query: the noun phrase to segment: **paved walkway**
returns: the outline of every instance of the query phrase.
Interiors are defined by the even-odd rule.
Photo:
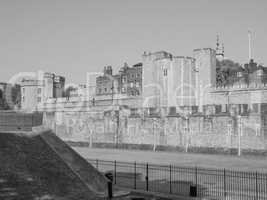
[[[129,162],[145,162],[157,164],[174,164],[180,166],[195,166],[209,168],[222,168],[239,170],[246,171],[262,171],[267,172],[267,157],[247,156],[243,156],[239,157],[237,156],[221,155],[199,154],[188,153],[172,152],[161,152],[143,151],[129,150],[107,149],[102,149],[82,147],[72,147],[85,158],[95,159],[108,160],[113,160]]]

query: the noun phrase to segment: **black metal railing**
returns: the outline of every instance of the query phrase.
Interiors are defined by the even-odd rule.
[[[104,173],[109,172],[113,174],[113,183],[121,187],[132,189],[143,190],[147,191],[172,194],[188,196],[209,197],[240,200],[267,200],[267,173],[251,172],[240,171],[221,169],[208,169],[197,167],[183,167],[171,165],[158,165],[145,163],[109,161],[88,159],[88,161],[100,171]]]

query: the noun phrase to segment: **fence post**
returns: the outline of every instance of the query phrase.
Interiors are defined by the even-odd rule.
[[[147,192],[149,188],[148,181],[149,181],[148,174],[148,162],[146,165],[146,190]]]
[[[195,168],[195,177],[196,191],[196,195],[197,197],[198,190],[198,186],[197,173],[197,165]]]
[[[98,159],[96,159],[96,167],[98,170]]]
[[[117,176],[116,172],[117,164],[116,163],[116,159],[114,162],[114,184],[116,184],[116,178],[117,180],[116,174]]]
[[[33,121],[34,119],[34,114],[31,115],[32,120],[31,125],[31,129],[34,125]]]
[[[224,175],[224,197],[226,198],[227,193],[226,192],[226,171],[224,167],[224,173],[223,171]]]
[[[136,189],[136,175],[137,177],[136,170],[136,160],[134,163],[134,189]]]
[[[108,199],[112,199],[113,198],[113,194],[112,181],[109,180],[108,183]]]
[[[169,180],[170,178],[170,190],[169,191],[171,195],[172,191],[172,167],[170,164],[169,169],[170,174],[168,175],[170,175]]]
[[[257,171],[255,176],[256,182],[256,200],[258,200],[258,173]]]

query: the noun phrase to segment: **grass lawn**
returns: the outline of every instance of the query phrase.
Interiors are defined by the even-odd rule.
[[[180,166],[195,166],[207,168],[222,168],[238,170],[243,171],[252,171],[267,172],[267,158],[258,156],[244,156],[238,157],[238,156],[206,154],[183,153],[177,152],[164,152],[142,151],[131,150],[111,149],[90,148],[86,147],[72,147],[85,158],[93,159],[108,160],[113,160],[129,162],[140,162],[158,164],[165,164],[167,165],[172,164]]]

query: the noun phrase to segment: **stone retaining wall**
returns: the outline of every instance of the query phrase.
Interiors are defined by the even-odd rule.
[[[122,113],[117,117],[106,113],[98,113],[97,117],[95,113],[83,112],[70,113],[66,112],[56,112],[54,113],[46,113],[44,118],[47,125],[54,129],[57,135],[65,141],[86,143],[90,146],[95,146],[127,148],[147,149],[156,150],[173,150],[198,152],[230,152],[235,153],[240,146],[243,152],[259,152],[264,153],[267,149],[267,134],[265,126],[265,120],[263,114],[252,114],[244,116],[240,119],[226,115],[214,115],[210,116],[200,115],[191,115],[188,120],[182,117],[177,116],[173,117],[132,117],[128,114]]]

